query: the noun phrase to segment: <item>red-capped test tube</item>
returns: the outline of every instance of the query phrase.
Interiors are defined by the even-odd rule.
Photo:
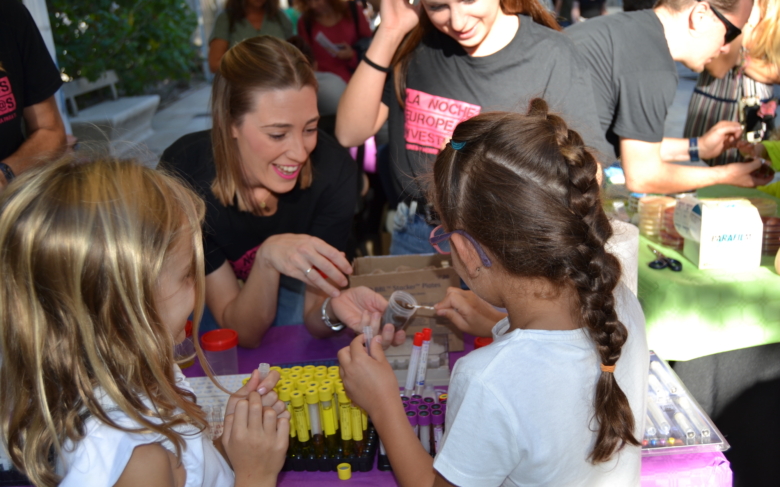
[[[415,390],[415,394],[422,395],[424,391],[428,362],[428,357],[432,335],[432,329],[428,328],[423,328],[423,339],[417,373]]]
[[[424,339],[423,333],[417,332],[414,336],[412,349],[405,386],[405,396],[411,396],[413,393],[416,380],[416,376],[420,360],[421,352]]]

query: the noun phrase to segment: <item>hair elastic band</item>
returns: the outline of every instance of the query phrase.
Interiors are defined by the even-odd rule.
[[[601,364],[600,367],[602,372],[613,373],[614,373],[616,365],[607,366],[603,364]]]
[[[466,144],[466,141],[462,141],[460,142],[452,140],[450,142],[451,147],[455,150],[458,151],[464,148]]]

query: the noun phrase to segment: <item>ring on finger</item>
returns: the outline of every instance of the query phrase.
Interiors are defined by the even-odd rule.
[[[309,276],[309,274],[313,269],[314,267],[313,266],[309,268],[305,271],[305,275],[308,279]]]

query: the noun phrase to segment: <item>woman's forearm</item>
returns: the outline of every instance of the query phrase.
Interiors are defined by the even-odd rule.
[[[356,146],[361,144],[369,137],[375,134],[386,118],[386,113],[382,114],[381,105],[382,95],[387,74],[373,68],[361,61],[352,77],[339,102],[336,129],[336,135],[340,143],[346,147]],[[393,56],[403,38],[387,32],[380,26],[366,54],[367,58],[381,66],[389,66]]]

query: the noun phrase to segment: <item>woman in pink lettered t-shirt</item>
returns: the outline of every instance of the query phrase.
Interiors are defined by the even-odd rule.
[[[341,0],[306,0],[304,12],[298,22],[298,33],[312,48],[318,71],[334,73],[342,78],[345,82],[349,82],[352,73],[357,66],[358,61],[356,53],[352,47],[359,39],[371,36],[371,31],[367,21],[360,8],[352,8],[345,2]],[[357,22],[353,17],[353,13],[357,13]]]

